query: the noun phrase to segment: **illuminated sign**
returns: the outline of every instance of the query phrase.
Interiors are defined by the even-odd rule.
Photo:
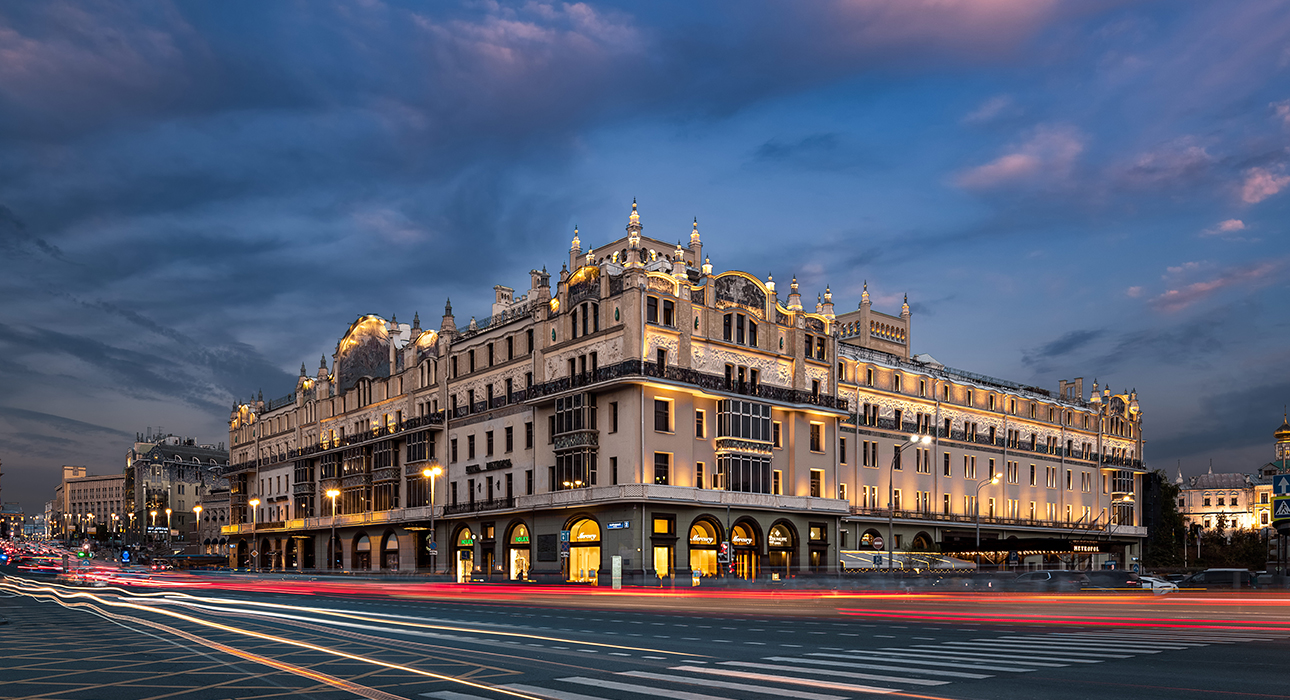
[[[745,534],[736,532],[732,534],[731,540],[734,545],[741,546],[748,546],[754,544],[753,538]]]
[[[594,532],[589,532],[583,531],[578,533],[577,537],[578,541],[589,541],[598,539],[598,534]]]
[[[459,545],[464,546],[474,546],[474,538],[464,537],[459,541]]]
[[[513,538],[513,542],[520,544],[527,544],[531,541],[528,535],[518,535]]]

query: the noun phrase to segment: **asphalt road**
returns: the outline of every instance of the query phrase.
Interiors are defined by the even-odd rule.
[[[1111,596],[853,595],[732,591],[670,594],[652,591],[617,594],[583,589],[427,585],[283,583],[261,579],[178,579],[154,588],[65,588],[11,577],[0,584],[0,659],[0,698],[341,698],[470,700],[520,697],[556,700],[768,698],[835,700],[886,695],[921,698],[1265,698],[1290,697],[1282,661],[1290,651],[1290,599],[1276,595]]]

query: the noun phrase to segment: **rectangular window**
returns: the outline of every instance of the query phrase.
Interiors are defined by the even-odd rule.
[[[671,432],[671,401],[656,398],[654,402],[654,428],[656,432]]]
[[[493,456],[494,450],[494,431],[486,431],[485,436],[485,454],[490,457]]]
[[[458,442],[456,438],[451,438],[450,443],[451,462],[455,464],[458,460]]]
[[[695,488],[704,489],[704,474],[705,468],[703,462],[696,462],[695,471]]]
[[[526,487],[526,495],[533,495],[534,491],[534,469],[529,469],[525,471]]]
[[[532,449],[534,444],[534,437],[533,422],[525,422],[525,449]]]
[[[505,451],[508,453],[512,452],[514,448],[514,443],[513,426],[505,426]]]
[[[823,452],[823,424],[812,422],[810,425],[810,450],[813,452]]]
[[[776,495],[783,495],[782,470],[774,470],[772,473],[772,493]]]
[[[1036,467],[1035,463],[1030,465],[1029,486],[1037,486],[1036,475]]]
[[[661,485],[668,485],[670,481],[671,453],[656,452],[654,457],[654,483]]]
[[[782,444],[781,423],[777,421],[772,423],[772,434],[773,438],[772,443],[775,448],[782,448]]]
[[[1066,472],[1066,490],[1073,490],[1073,471],[1069,469]]]
[[[947,477],[952,476],[951,461],[951,456],[949,452],[945,452],[943,462],[943,475]]]
[[[943,495],[943,513],[947,515],[951,513],[951,497],[948,493]]]
[[[670,327],[674,327],[675,325],[674,302],[670,300],[663,300],[663,306],[662,325]]]
[[[705,422],[705,411],[701,410],[695,410],[695,437],[698,439],[703,439],[706,437]]]
[[[473,460],[475,457],[475,437],[473,434],[467,436],[467,460]]]
[[[652,323],[658,323],[659,308],[657,297],[649,296],[647,300],[646,321]]]
[[[812,469],[810,472],[810,496],[818,498],[822,496],[824,489],[824,470]]]
[[[611,474],[611,485],[618,485],[618,480],[617,457],[611,457],[609,461]]]
[[[733,314],[725,314],[723,318],[723,340],[728,341],[728,342],[733,340]]]
[[[618,402],[615,401],[610,403],[610,428],[609,432],[613,433],[618,431],[618,419],[619,413]]]

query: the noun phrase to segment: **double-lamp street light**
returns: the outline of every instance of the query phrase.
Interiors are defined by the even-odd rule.
[[[431,558],[431,569],[433,574],[435,568],[437,559],[435,526],[434,519],[435,498],[434,479],[442,473],[442,468],[437,463],[432,466],[422,469],[422,475],[429,481],[429,524],[428,543],[429,555]]]
[[[926,435],[911,434],[908,441],[895,448],[889,471],[889,490],[887,506],[889,514],[888,533],[886,544],[887,568],[891,570],[894,544],[893,532],[894,528],[894,472],[902,451],[909,447],[920,444],[926,445],[932,443],[932,436]]]
[[[976,558],[977,570],[979,570],[980,562],[980,547],[981,543],[980,536],[980,512],[979,495],[983,487],[987,485],[997,484],[1000,479],[1000,474],[996,473],[985,479],[979,480],[976,490],[976,494],[973,500],[975,513],[976,547]]]

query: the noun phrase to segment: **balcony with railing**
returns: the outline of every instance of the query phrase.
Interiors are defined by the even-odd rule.
[[[443,507],[444,513],[447,515],[511,509],[515,508],[515,498],[496,498],[498,499],[480,500],[449,505]]]
[[[845,411],[849,405],[846,399],[826,394],[775,386],[761,383],[737,382],[720,375],[710,374],[691,369],[639,360],[628,360],[536,385],[527,390],[526,400],[533,401],[589,386],[627,378],[657,378],[691,385],[712,391],[754,397],[791,404],[815,406]]]

